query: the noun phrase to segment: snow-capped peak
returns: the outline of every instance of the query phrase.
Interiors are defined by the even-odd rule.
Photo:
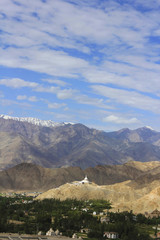
[[[7,115],[0,115],[0,119],[1,118],[8,120],[9,119],[17,121],[26,122],[36,125],[41,126],[50,127],[54,127],[63,126],[67,124],[73,124],[75,123],[68,122],[64,122],[60,123],[54,122],[51,120],[41,120],[36,118],[28,117],[23,117],[25,118],[21,117],[23,118],[9,116]]]
[[[153,128],[149,126],[145,126],[145,128],[149,129],[153,131],[155,130]]]

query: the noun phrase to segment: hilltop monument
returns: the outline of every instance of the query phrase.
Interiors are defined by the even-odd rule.
[[[75,185],[87,184],[91,184],[93,182],[90,182],[87,176],[87,174],[84,179],[82,181],[78,181],[71,183]]]
[[[87,184],[91,183],[88,179],[87,174],[85,177],[81,182],[82,184],[86,184],[87,182]]]

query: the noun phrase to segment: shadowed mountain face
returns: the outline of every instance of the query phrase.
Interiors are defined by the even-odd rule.
[[[84,170],[78,167],[59,168],[53,169],[45,168],[29,163],[23,163],[6,170],[0,172],[0,191],[44,191],[53,188],[57,187],[63,184],[68,183],[75,181],[79,181],[83,179],[86,174],[90,181],[95,183],[99,185],[105,185],[117,183],[122,182],[128,180],[132,180],[132,184],[137,188],[141,185],[149,184],[155,180],[159,180],[160,168],[160,162],[148,162],[144,163],[138,162],[129,162],[122,165],[115,165],[97,166],[93,168],[88,168]]]
[[[26,122],[22,122],[10,119],[6,119],[0,118],[0,169],[2,170],[24,162],[36,164],[48,168],[55,168],[73,166],[78,166],[84,169],[89,167],[93,167],[97,165],[116,164],[121,164],[131,160],[146,162],[147,161],[160,161],[160,133],[154,131],[146,127],[135,130],[123,129],[119,131],[108,133],[88,128],[81,124],[67,124],[56,127],[48,127],[40,126]]]

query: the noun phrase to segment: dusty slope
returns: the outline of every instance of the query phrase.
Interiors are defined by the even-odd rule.
[[[99,186],[93,183],[91,184],[79,184],[81,185],[67,184],[63,185],[58,188],[52,189],[48,191],[43,193],[36,198],[40,200],[47,198],[57,198],[63,200],[68,198],[85,199],[103,199],[110,200],[115,211],[119,209],[120,211],[127,210],[127,211],[132,210],[136,213],[143,213],[147,211],[150,212],[156,209],[156,208],[160,210],[160,186],[159,188],[160,181],[155,181],[144,187],[140,188],[135,188],[130,180],[120,183],[109,185]]]
[[[64,184],[68,182],[78,181],[83,179],[86,174],[91,181],[99,185],[105,185],[112,184],[129,180],[137,180],[131,183],[138,187],[158,179],[160,178],[160,162],[148,162],[144,163],[136,162],[129,162],[122,165],[115,165],[97,166],[93,168],[89,168],[84,170],[78,167],[58,168],[53,169],[45,168],[30,163],[26,163],[20,164],[14,167],[4,171],[0,171],[0,191],[9,191],[7,190],[16,191],[45,191],[52,188],[57,187]]]
[[[44,167],[39,166],[29,163],[24,163],[16,166],[7,170],[3,171],[0,172],[0,192],[13,191],[45,191],[51,188],[58,186],[67,182],[71,182],[76,179],[79,180],[83,178],[84,174],[82,170],[78,167],[72,167],[56,169],[42,168]]]

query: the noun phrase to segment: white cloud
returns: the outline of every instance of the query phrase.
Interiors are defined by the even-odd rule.
[[[40,92],[45,92],[52,93],[56,95],[58,99],[64,100],[65,99],[70,99],[74,101],[75,101],[80,104],[91,105],[96,107],[101,108],[113,109],[115,107],[108,105],[110,104],[106,104],[102,98],[98,98],[90,97],[85,94],[82,94],[79,90],[68,88],[70,89],[63,89],[59,87],[52,86],[50,87],[38,86],[35,90],[35,91]]]
[[[56,94],[60,89],[59,87],[55,87],[55,86],[48,87],[41,85],[40,85],[36,87],[35,90],[35,91],[39,92],[43,92],[52,93]]]
[[[75,90],[71,89],[62,89],[64,90],[59,90],[57,93],[57,98],[60,99],[72,99],[73,97],[74,92],[77,92]]]
[[[8,87],[15,88],[20,88],[29,87],[33,90],[32,91],[45,93],[50,93],[56,95],[58,99],[64,100],[65,99],[70,99],[80,104],[91,105],[100,108],[113,109],[114,107],[108,104],[106,104],[102,98],[98,98],[90,97],[85,94],[83,94],[78,90],[70,88],[61,88],[58,86],[46,86],[38,84],[38,83],[26,81],[22,79],[14,78],[12,79],[1,79],[0,82],[1,85],[4,85]],[[37,102],[38,100],[36,96],[31,96],[29,97],[25,95],[18,95],[17,98],[17,100],[27,100],[33,102]],[[53,107],[55,105],[49,104],[49,108]]]
[[[51,84],[55,84],[62,87],[66,86],[68,84],[66,82],[58,79],[42,79],[42,81],[47,82]]]
[[[139,122],[137,118],[126,118],[113,115],[110,115],[104,118],[103,119],[104,122],[109,122],[117,124],[134,124]]]
[[[37,102],[38,100],[36,96],[31,96],[27,99],[32,102]]]
[[[95,107],[107,109],[113,109],[115,108],[111,105],[107,104],[104,100],[105,99],[99,98],[88,97],[87,95],[82,94],[78,94],[76,95],[75,95],[73,99],[75,100],[80,104],[90,105]]]
[[[78,76],[79,72],[86,68],[88,66],[88,62],[80,58],[76,57],[70,56],[66,53],[62,51],[51,50],[43,48],[35,47],[28,49],[16,49],[12,47],[9,48],[4,50],[5,49],[0,49],[0,55],[3,55],[3,60],[1,57],[0,61],[0,65],[4,65],[8,67],[19,68],[17,67],[21,66],[21,68],[27,69],[39,72],[57,76],[69,77],[74,78]]]
[[[158,96],[160,95],[159,82],[159,73],[158,69],[153,71],[149,70],[147,67],[143,69],[138,66],[139,61],[142,65],[143,60],[141,58],[137,58],[136,60],[137,62],[137,66],[132,66],[126,63],[107,61],[106,60],[102,67],[96,67],[88,69],[84,72],[84,75],[86,79],[89,83],[112,84],[116,86],[122,87],[130,89],[134,89],[136,91],[140,91],[145,93],[149,92],[154,94]],[[154,65],[155,68],[160,66]]]
[[[64,107],[67,105],[64,103],[48,103],[48,108],[55,109],[62,108],[60,107]]]
[[[23,100],[27,99],[27,96],[25,95],[18,95],[17,98],[17,100]]]
[[[100,85],[93,85],[92,88],[96,93],[100,94],[108,99],[108,98],[113,100],[116,102],[114,103],[128,105],[135,108],[146,110],[156,113],[160,113],[160,100],[149,97],[138,93],[133,91],[127,91],[125,90],[112,88]]]
[[[36,96],[31,96],[29,97],[25,95],[18,95],[17,98],[17,100],[27,100],[33,102],[37,102],[38,100]]]
[[[73,96],[76,92],[77,94],[77,91],[73,89],[61,89],[60,87],[50,86],[52,87],[38,86],[35,90],[35,91],[40,92],[45,92],[52,93],[56,95],[58,99],[67,99],[71,98],[71,100]]]
[[[29,104],[27,103],[20,103],[20,102],[8,99],[0,99],[0,104],[3,106],[10,106],[17,105],[21,107],[25,107],[29,108],[33,107]]]
[[[67,106],[66,105],[65,103],[55,103],[57,102],[52,103],[48,101],[49,100],[43,98],[39,99],[35,96],[34,96],[18,95],[17,98],[17,100],[26,100],[31,102],[35,102],[39,101],[43,102],[47,104],[49,109],[57,109],[63,107]]]
[[[38,86],[38,84],[34,82],[25,81],[25,80],[18,78],[13,78],[11,79],[0,79],[0,85],[5,85],[6,87],[19,88],[26,87],[30,87],[32,88]]]
[[[89,76],[88,80],[101,83],[115,83],[124,86],[129,87],[134,85],[136,89],[141,91],[146,80],[147,85],[144,90],[150,89],[150,85],[155,92],[158,84],[154,85],[152,82],[156,83],[160,72],[159,65],[152,61],[153,55],[157,56],[157,52],[149,41],[150,34],[159,30],[159,21],[158,12],[149,12],[143,13],[137,10],[131,5],[127,4],[121,5],[116,2],[108,1],[104,9],[104,3],[95,8],[96,1],[92,4],[79,2],[75,5],[61,0],[49,1],[45,3],[38,1],[34,2],[30,0],[26,2],[21,1],[19,6],[8,0],[1,0],[1,9],[8,17],[1,20],[1,25],[4,32],[1,36],[3,43],[12,46],[5,49],[1,48],[0,53],[3,58],[0,59],[0,64],[11,67],[20,67],[57,76],[77,77],[81,74],[86,77],[86,72],[92,76],[97,75],[98,79]],[[89,53],[88,43],[95,43],[101,51],[101,45],[105,48],[106,60],[108,57],[111,61],[106,61],[106,64],[100,69],[91,68],[91,64],[77,55],[71,56],[67,49],[72,49],[76,48],[81,52]],[[129,74],[129,68],[128,63],[136,65]],[[117,69],[118,65],[114,61],[121,62],[121,69]],[[59,46],[63,47],[63,51],[55,50]],[[21,20],[17,22],[15,16]],[[138,4],[144,4],[143,0]],[[37,18],[33,13],[37,14]],[[13,29],[13,21],[15,26]],[[94,48],[90,50],[94,52]]]
[[[17,60],[22,61],[24,67],[31,69],[32,58],[34,63],[32,69],[39,71],[45,71],[45,68],[42,69],[37,67],[38,63],[38,59],[43,59],[43,55],[45,54],[44,47],[48,56],[47,49],[51,54],[48,62],[45,57],[44,62],[47,65],[46,72],[49,68],[49,61],[53,61],[56,56],[55,63],[59,60],[63,62],[61,66],[71,69],[70,64],[74,64],[72,61],[71,56],[67,58],[64,56],[60,56],[61,59],[58,59],[54,51],[50,49],[53,45],[55,47],[60,46],[72,49],[76,48],[82,52],[88,52],[90,51],[84,41],[84,37],[87,41],[99,44],[113,46],[123,43],[134,47],[146,44],[146,38],[154,27],[154,31],[158,27],[157,23],[153,21],[145,14],[134,10],[131,6],[127,5],[127,8],[120,5],[113,9],[110,6],[111,1],[109,1],[106,7],[106,12],[105,10],[84,5],[77,6],[60,0],[50,1],[45,4],[39,1],[35,3],[31,1],[21,1],[21,6],[17,6],[11,1],[7,1],[1,0],[2,4],[1,7],[4,13],[9,17],[2,20],[2,30],[4,30],[4,34],[2,34],[2,41],[5,44],[16,45],[22,49],[15,49],[18,51],[16,64]],[[20,56],[26,56],[31,64],[24,64],[23,58]],[[37,53],[34,60],[32,54],[28,51],[28,47],[32,48],[33,54]],[[3,59],[4,64],[12,64],[8,59]],[[83,65],[78,58],[73,58],[78,64]],[[37,12],[38,18],[34,17],[33,12]],[[15,16],[22,21],[18,21],[14,20]],[[15,53],[10,49],[8,54]],[[24,54],[24,48],[27,48],[26,54]],[[64,66],[63,57],[65,62],[68,66]],[[13,28],[13,21],[16,27]],[[51,74],[55,74],[53,70]]]

